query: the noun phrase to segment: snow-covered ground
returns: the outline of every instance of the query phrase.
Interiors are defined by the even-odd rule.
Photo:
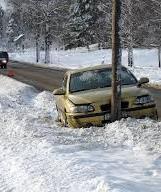
[[[96,65],[101,64],[102,62],[110,64],[111,62],[111,50],[97,50],[97,47],[93,46],[90,51],[84,48],[78,48],[73,50],[63,51],[62,50],[56,51],[53,50],[51,53],[51,64],[41,64],[45,61],[43,60],[44,56],[44,52],[41,52],[41,57],[40,61],[41,65],[43,65],[49,67],[53,67],[74,68],[78,68]],[[156,49],[134,49],[134,67],[129,69],[136,75],[138,79],[141,77],[147,77],[150,79],[150,83],[157,86],[161,86],[161,68],[158,67],[158,50]],[[35,58],[36,54],[34,49],[29,49],[31,50],[26,50],[25,52],[13,53],[10,54],[11,58],[12,59],[20,61],[24,61],[32,63],[35,63]],[[128,61],[127,56],[127,50],[123,50],[122,61],[123,65],[127,66]]]
[[[141,120],[129,119],[109,124],[101,128],[92,127],[87,129],[79,129],[61,128],[55,121],[57,115],[53,95],[49,92],[39,92],[34,88],[4,76],[0,75],[0,80],[1,84],[0,89],[0,154],[0,191],[7,192],[78,192],[160,192],[161,190],[161,122],[156,122],[149,119]]]

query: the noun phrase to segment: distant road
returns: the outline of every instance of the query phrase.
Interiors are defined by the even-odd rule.
[[[4,70],[0,69],[0,73],[4,74],[6,75],[10,69],[15,75],[13,78],[20,81],[34,86],[38,89],[42,91],[43,90],[53,91],[56,88],[60,87],[63,79],[63,76],[66,71],[66,69],[54,68],[51,69],[34,65],[27,64],[20,62],[12,61],[10,63],[7,71],[3,69]],[[156,100],[159,117],[160,121],[161,119],[161,89],[149,88],[147,88],[151,93],[155,99]]]
[[[7,72],[5,70],[1,73],[6,74],[10,70],[14,72],[14,74],[15,74],[13,78],[20,81],[34,86],[40,90],[47,90],[52,91],[56,88],[60,87],[63,79],[64,74],[66,71],[66,69],[52,68],[42,67],[34,65],[27,64],[20,62],[13,61],[9,63]],[[0,72],[2,71],[1,69]]]

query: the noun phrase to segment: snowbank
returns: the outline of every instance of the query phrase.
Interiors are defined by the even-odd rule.
[[[62,128],[55,121],[57,114],[55,107],[54,98],[50,92],[39,92],[32,87],[6,77],[0,76],[1,85],[0,88],[0,109],[1,113],[0,118],[0,155],[0,191],[27,192],[76,192],[130,192],[142,191],[151,192],[161,191],[161,158],[160,154],[161,150],[161,122],[156,122],[149,119],[142,120],[128,119],[109,124],[101,128],[92,127],[87,129],[78,129]]]

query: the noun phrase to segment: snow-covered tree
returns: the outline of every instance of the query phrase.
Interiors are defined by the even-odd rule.
[[[0,39],[2,39],[3,35],[3,26],[4,28],[3,24],[4,16],[4,11],[2,7],[0,5]]]
[[[30,29],[31,32],[35,35],[37,51],[39,50],[38,46],[40,46],[40,38],[41,40],[41,46],[45,51],[45,63],[49,63],[50,61],[50,54],[49,56],[50,48],[51,46],[53,41],[58,41],[59,38],[60,40],[62,35],[61,35],[64,24],[63,24],[66,17],[67,11],[67,7],[68,3],[67,0],[60,1],[42,0],[29,0],[28,2],[24,4],[25,8],[24,19],[25,26]]]
[[[70,6],[72,7],[70,8],[71,12],[69,23],[69,29],[68,37],[70,40],[68,47],[87,46],[87,47],[91,44],[96,42],[95,40],[97,35],[96,34],[96,30],[97,24],[99,17],[100,11],[98,8],[98,1],[96,0],[76,0],[76,2]]]
[[[40,47],[44,49],[46,53],[45,62],[49,62],[49,51],[52,44],[64,45],[68,48],[83,46],[89,46],[90,44],[97,43],[100,48],[111,48],[111,42],[112,4],[112,0],[60,0],[62,1],[54,0],[8,0],[8,6],[11,11],[7,11],[8,19],[5,18],[5,22],[8,22],[7,31],[8,37],[13,37],[13,32],[17,33],[16,37],[23,33],[26,39],[30,40],[31,46],[33,46],[33,42],[35,42],[38,54]],[[123,34],[123,44],[125,48],[129,47],[149,47],[155,45],[159,46],[161,43],[161,23],[160,4],[160,0],[122,0],[123,6],[123,26],[122,30]],[[14,30],[14,25],[16,26]]]
[[[16,23],[14,18],[11,17],[8,23],[6,31],[8,42],[8,46],[11,50],[13,48],[14,40],[17,36],[18,32],[18,28],[17,23]]]

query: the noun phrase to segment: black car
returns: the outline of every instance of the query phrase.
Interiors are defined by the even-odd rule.
[[[9,56],[7,52],[5,51],[0,51],[0,66],[1,68],[5,68],[6,69],[7,68],[7,64],[9,60]]]

